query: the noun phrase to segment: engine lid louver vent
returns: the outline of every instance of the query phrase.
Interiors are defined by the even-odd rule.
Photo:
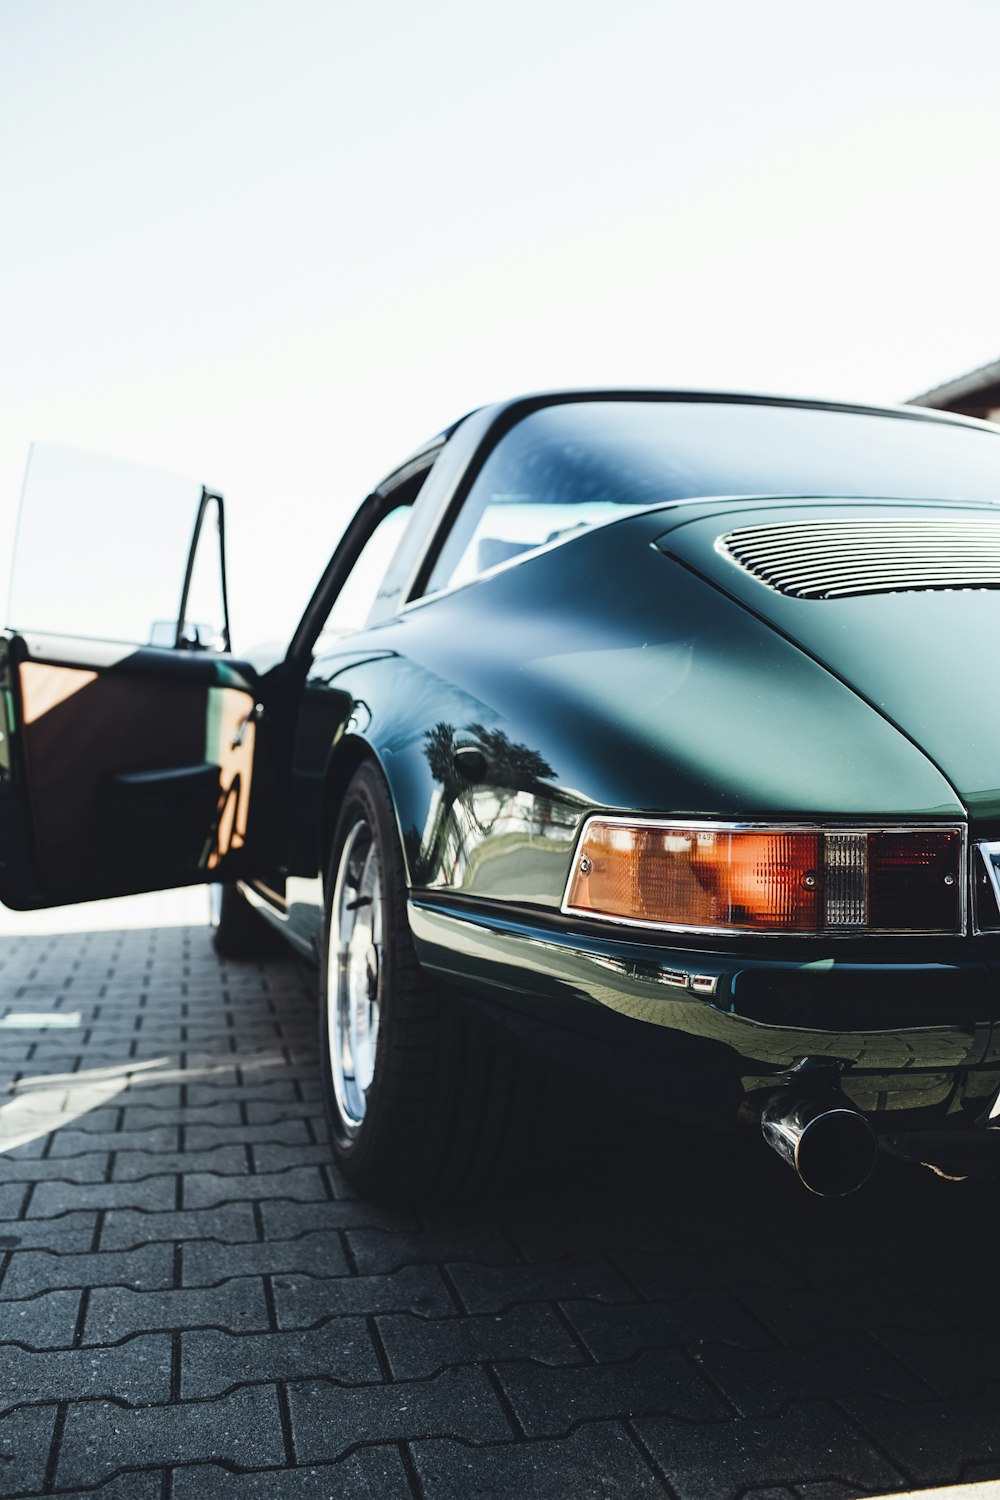
[[[828,599],[878,593],[1000,588],[1000,517],[985,516],[862,518],[763,525],[736,530],[718,539],[717,549],[777,592],[802,599]]]

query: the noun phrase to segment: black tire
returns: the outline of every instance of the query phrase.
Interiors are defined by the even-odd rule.
[[[221,957],[237,960],[256,960],[277,956],[284,948],[280,935],[272,929],[243,896],[235,884],[226,884],[217,888],[220,893],[212,939],[216,951]]]
[[[502,1037],[481,1026],[463,1003],[421,971],[407,922],[404,870],[389,792],[378,768],[371,762],[361,765],[347,789],[336,827],[326,884],[320,989],[321,1054],[325,1097],[335,1157],[346,1178],[364,1195],[400,1202],[466,1195],[496,1180],[530,1132],[539,1107],[542,1073]],[[361,918],[353,918],[353,933],[359,933],[355,970],[359,992],[377,1000],[378,1024],[373,1064],[349,1073],[330,1048],[339,1033],[333,1014],[352,970],[343,948],[349,913],[373,903],[363,893],[376,887],[381,899],[381,942],[371,939],[367,956]],[[370,1082],[362,1094],[356,1078],[370,1071]],[[366,849],[374,850],[375,866],[369,865]]]

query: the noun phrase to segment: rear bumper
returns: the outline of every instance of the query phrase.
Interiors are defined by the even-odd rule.
[[[994,1050],[994,1018],[1000,1011],[1000,957],[952,957],[934,961],[844,960],[835,951],[789,959],[767,951],[674,948],[579,931],[518,913],[460,907],[431,893],[412,897],[408,911],[420,962],[550,1054],[680,1118],[727,1127],[748,1096],[784,1086],[831,1091],[867,1115],[880,1132],[965,1126],[987,1115],[1000,1087],[1000,1058]]]

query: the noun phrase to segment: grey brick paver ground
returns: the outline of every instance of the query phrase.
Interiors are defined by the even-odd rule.
[[[101,1232],[101,1248],[106,1249],[124,1249],[160,1241],[218,1240],[224,1243],[236,1243],[255,1240],[257,1236],[256,1223],[251,1204],[242,1202],[223,1205],[211,1211],[183,1210],[162,1213],[117,1211],[106,1214]]]
[[[582,1149],[551,1181],[470,1204],[396,1210],[360,1200],[331,1166],[317,1080],[313,976],[296,962],[220,963],[201,925],[175,925],[168,911],[192,909],[191,894],[164,899],[165,925],[132,924],[127,902],[36,931],[0,914],[0,1016],[16,1010],[80,1012],[79,1028],[0,1031],[0,1110],[15,1097],[72,1096],[91,1077],[116,1075],[106,1098],[0,1157],[0,1496],[130,1500],[522,1500],[852,1500],[864,1493],[1000,1476],[1000,1388],[995,1365],[995,1190],[881,1168],[876,1183],[845,1204],[812,1200],[763,1148],[654,1135],[645,1160]]]
[[[564,1302],[563,1310],[592,1355],[598,1361],[624,1361],[652,1347],[696,1346],[715,1339],[753,1349],[766,1349],[776,1342],[767,1330],[745,1311],[731,1292],[720,1291],[691,1293],[687,1298],[656,1304],[638,1303],[626,1308],[586,1300]]]
[[[378,1259],[365,1252],[371,1235],[378,1246],[385,1246],[387,1242],[398,1263],[435,1258],[431,1252],[407,1254],[403,1231],[413,1231],[422,1247],[425,1240],[412,1213],[408,1210],[385,1207],[353,1197],[345,1197],[334,1201],[315,1201],[306,1205],[286,1199],[261,1202],[261,1216],[268,1239],[278,1235],[289,1238],[319,1229],[331,1230],[366,1231],[349,1235],[360,1269],[383,1268],[372,1263]]]
[[[250,1145],[259,1150],[268,1150],[272,1153],[288,1151],[288,1163],[295,1164],[299,1159],[296,1153],[310,1145],[312,1138],[304,1118],[300,1118],[262,1125],[247,1125],[236,1122],[212,1121],[200,1125],[188,1123],[185,1134],[186,1148],[191,1151],[217,1151],[230,1145],[243,1147]],[[275,1170],[276,1166],[266,1165],[259,1160],[257,1169],[265,1171]],[[277,1165],[277,1156],[271,1157]]]
[[[126,1472],[98,1486],[84,1490],[58,1490],[60,1500],[161,1500],[163,1492],[163,1476],[167,1471],[153,1469],[142,1472]]]
[[[983,1326],[977,1330],[930,1334],[895,1328],[879,1330],[875,1339],[922,1381],[928,1389],[945,1398],[978,1396],[995,1377],[997,1338],[995,1324],[993,1328]]]
[[[280,1328],[310,1327],[331,1317],[365,1313],[409,1312],[425,1317],[446,1315],[454,1311],[454,1303],[439,1267],[430,1265],[409,1266],[388,1275],[359,1275],[325,1280],[313,1275],[281,1276],[273,1281],[277,1323]]]
[[[268,1311],[264,1284],[262,1278],[238,1278],[207,1288],[135,1292],[122,1288],[101,1288],[91,1292],[82,1343],[89,1344],[112,1342],[138,1332],[151,1330],[218,1326],[237,1332],[262,1330],[268,1328]]]
[[[11,1301],[0,1304],[0,1334],[3,1342],[17,1343],[28,1348],[67,1347],[73,1342],[83,1294],[80,1290],[59,1290],[45,1293],[23,1301]]]
[[[290,1200],[300,1203],[326,1203],[327,1194],[322,1175],[316,1167],[309,1167],[247,1175],[236,1181],[215,1171],[199,1171],[197,1159],[191,1164],[196,1169],[184,1177],[183,1204],[184,1208],[208,1208],[228,1202],[256,1199]]]
[[[199,1465],[173,1470],[172,1500],[338,1500],[342,1497],[362,1500],[412,1500],[412,1489],[397,1445],[381,1444],[362,1448],[337,1464],[312,1464],[289,1469],[242,1474],[231,1473],[217,1466]]]
[[[560,1442],[517,1442],[476,1449],[441,1438],[415,1442],[412,1449],[425,1500],[457,1500],[474,1495],[479,1500],[507,1500],[513,1496],[530,1496],[534,1500],[613,1500],[652,1500],[665,1494],[664,1488],[622,1424],[602,1423],[581,1429]]]
[[[69,1406],[58,1457],[57,1483],[62,1486],[96,1484],[109,1473],[125,1467],[160,1466],[192,1460],[218,1460],[246,1468],[281,1464],[285,1455],[278,1395],[275,1386],[250,1386],[214,1401],[126,1408],[116,1403],[83,1401]]]
[[[502,1441],[513,1437],[511,1425],[485,1370],[461,1367],[443,1371],[428,1380],[349,1389],[321,1381],[289,1386],[293,1439],[296,1452],[304,1462],[336,1459],[359,1443],[406,1439],[415,1433],[438,1433],[474,1442]]]
[[[866,1398],[844,1402],[846,1413],[856,1421],[861,1431],[876,1441],[897,1466],[915,1474],[918,1482],[925,1487],[934,1482],[934,1476],[943,1473],[959,1478],[965,1465],[985,1465],[987,1460],[1000,1467],[1000,1386],[999,1382],[987,1387],[982,1395],[963,1401],[934,1401],[923,1406],[919,1428],[907,1421],[907,1410],[888,1400]]]
[[[117,1149],[110,1179],[116,1182],[141,1181],[151,1175],[166,1173],[198,1173],[199,1157],[204,1170],[214,1175],[231,1175],[245,1177],[247,1166],[246,1148],[238,1144],[220,1144],[199,1150],[190,1143],[190,1132],[186,1132],[184,1152],[168,1151],[153,1153],[146,1150]],[[191,1202],[187,1192],[190,1178],[185,1176],[185,1207],[204,1206]]]
[[[815,1290],[750,1287],[741,1290],[741,1298],[777,1336],[790,1342],[814,1343],[819,1339],[844,1330],[898,1326],[918,1330],[943,1329],[947,1321],[928,1302],[884,1276],[871,1275],[853,1279],[842,1286],[826,1288],[818,1294]]]
[[[160,1125],[147,1128],[127,1123],[134,1112],[126,1109],[124,1120],[120,1129],[104,1129],[97,1123],[99,1115],[109,1126],[119,1115],[120,1111],[94,1111],[78,1123],[81,1128],[64,1127],[52,1137],[49,1159],[54,1162],[57,1158],[70,1160],[96,1152],[118,1151],[122,1149],[122,1132],[126,1132],[128,1143],[128,1154],[155,1156],[163,1152],[177,1151],[179,1142],[179,1125]],[[150,1160],[149,1166],[155,1172],[157,1163]]]
[[[558,1436],[569,1432],[579,1421],[598,1419],[613,1409],[631,1414],[666,1413],[691,1422],[726,1422],[731,1412],[683,1351],[664,1348],[619,1364],[584,1364],[554,1372],[525,1361],[499,1367],[497,1376],[526,1435],[534,1437]]]
[[[726,1500],[738,1491],[769,1476],[774,1484],[837,1479],[855,1495],[868,1491],[888,1492],[905,1488],[905,1474],[864,1439],[853,1423],[834,1406],[823,1404],[794,1404],[782,1417],[745,1419],[700,1425],[685,1423],[666,1417],[639,1418],[634,1426],[656,1461],[668,1474],[679,1500]]]
[[[327,1278],[347,1275],[350,1270],[341,1238],[334,1232],[320,1230],[286,1241],[272,1239],[259,1242],[223,1245],[211,1240],[186,1242],[182,1248],[182,1279],[185,1286],[205,1286],[217,1283],[225,1278],[268,1273],[272,1276],[286,1276],[297,1271],[307,1276],[314,1273],[324,1279],[319,1283],[321,1290],[329,1285]],[[326,1304],[321,1301],[318,1305],[322,1309]]]
[[[575,1340],[552,1308],[537,1304],[517,1307],[499,1315],[431,1319],[407,1313],[381,1316],[375,1322],[394,1380],[427,1376],[448,1365],[517,1358],[520,1354],[547,1365],[576,1364],[583,1358]]]
[[[49,1219],[6,1221],[0,1219],[0,1252],[11,1250],[47,1249],[57,1253],[83,1252],[92,1247],[98,1226],[98,1215],[92,1212],[76,1212]]]
[[[820,1345],[822,1357],[817,1359],[815,1346],[750,1351],[716,1343],[696,1352],[698,1366],[743,1415],[779,1415],[788,1405],[788,1392],[793,1389],[801,1401],[852,1395],[877,1395],[904,1402],[925,1399],[928,1391],[924,1382],[869,1335],[841,1334],[827,1339]]]
[[[0,1408],[5,1409],[23,1402],[46,1402],[110,1396],[130,1404],[162,1403],[170,1400],[171,1342],[168,1335],[138,1337],[127,1341],[119,1347],[30,1352],[14,1347],[5,1350],[0,1372]]]
[[[288,1379],[307,1376],[326,1377],[347,1385],[381,1381],[381,1368],[365,1318],[339,1318],[316,1329],[283,1332],[271,1331],[253,1336],[233,1335],[212,1330],[181,1334],[181,1396],[200,1397],[218,1394],[240,1381]]]
[[[28,1188],[20,1182],[0,1185],[0,1219],[11,1219],[20,1216],[24,1204],[28,1197]]]
[[[401,1232],[397,1230],[365,1229],[348,1232],[347,1241],[360,1270],[366,1273],[385,1273],[410,1264],[445,1263],[454,1260],[479,1259],[490,1264],[512,1264],[520,1258],[508,1239],[497,1227],[473,1225],[466,1230]]]
[[[449,1265],[451,1280],[467,1313],[498,1313],[510,1305],[528,1301],[587,1298],[613,1302],[635,1302],[635,1292],[608,1258],[599,1256],[572,1256],[550,1263],[492,1266],[474,1262],[457,1262]]]
[[[79,1184],[60,1181],[44,1181],[39,1183],[31,1197],[27,1218],[51,1218],[80,1209],[136,1209],[149,1213],[168,1209],[172,1206],[176,1193],[176,1183],[171,1176],[151,1175],[139,1182],[117,1183],[111,1182]]]
[[[109,1164],[109,1151],[91,1152],[63,1160],[54,1159],[42,1160],[26,1157],[0,1156],[0,1179],[7,1183],[55,1180],[71,1183],[96,1184],[102,1183],[107,1179]],[[149,1157],[142,1156],[146,1173],[150,1171]]]
[[[43,1486],[52,1436],[55,1428],[57,1413],[56,1406],[42,1406],[17,1410],[0,1418],[0,1496],[11,1497],[40,1491]]]
[[[174,1253],[172,1245],[149,1245],[137,1250],[95,1253],[54,1253],[50,1251],[24,1251],[12,1256],[0,1289],[0,1297],[7,1299],[31,1297],[40,1292],[53,1289],[106,1286],[128,1286],[139,1289],[166,1288],[173,1285]],[[3,1311],[0,1307],[0,1328],[3,1323]]]

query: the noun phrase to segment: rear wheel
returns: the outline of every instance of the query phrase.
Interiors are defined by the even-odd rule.
[[[505,1041],[480,1027],[462,1003],[424,974],[418,963],[407,921],[404,871],[389,793],[376,765],[364,763],[347,788],[336,829],[326,885],[323,961],[321,971],[321,1056],[334,1153],[343,1172],[360,1191],[373,1196],[401,1200],[468,1193],[496,1176],[518,1139],[530,1130],[539,1099],[538,1071]]]

